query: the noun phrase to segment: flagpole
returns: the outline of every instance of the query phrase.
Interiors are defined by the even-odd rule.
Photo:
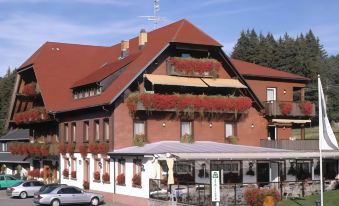
[[[320,198],[321,206],[323,206],[323,175],[322,158],[322,139],[324,139],[320,137],[322,137],[323,130],[322,111],[321,89],[322,89],[320,85],[321,85],[320,80],[320,75],[318,75],[318,100],[319,120],[319,147],[320,165]]]

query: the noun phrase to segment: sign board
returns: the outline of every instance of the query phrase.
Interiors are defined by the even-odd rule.
[[[211,174],[211,186],[212,198],[212,202],[219,202],[220,200],[220,172],[218,171],[212,171]]]

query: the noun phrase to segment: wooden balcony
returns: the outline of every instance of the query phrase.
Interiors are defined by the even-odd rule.
[[[281,149],[292,150],[296,150],[300,151],[305,150],[319,150],[319,140],[315,139],[303,140],[297,139],[299,140],[273,140],[261,139],[260,142],[260,146],[263,147]]]
[[[315,105],[312,103],[308,101],[298,102],[276,101],[270,101],[268,102],[264,102],[265,110],[265,114],[266,116],[277,117],[314,117],[315,115]]]

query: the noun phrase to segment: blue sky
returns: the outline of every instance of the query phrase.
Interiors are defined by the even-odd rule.
[[[0,0],[0,77],[4,74],[8,67],[13,68],[17,67],[45,42],[50,41],[108,46],[116,43],[123,39],[127,39],[137,35],[142,27],[149,31],[153,29],[153,24],[138,16],[153,14],[153,0]],[[287,32],[294,37],[302,32],[306,32],[311,28],[318,37],[329,54],[339,54],[339,2],[334,0],[287,0],[281,1],[267,0],[160,0],[160,15],[165,19],[159,24],[162,26],[183,18],[187,19],[219,41],[224,45],[224,50],[229,54],[238,38],[241,30],[254,28],[256,31],[265,33],[271,32],[277,37]]]

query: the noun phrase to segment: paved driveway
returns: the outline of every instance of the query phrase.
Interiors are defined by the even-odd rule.
[[[0,189],[0,205],[3,206],[35,206],[37,205],[33,203],[33,198],[21,199],[15,198],[11,198],[6,195],[6,190],[2,189],[1,191]],[[115,204],[109,202],[102,205],[105,206],[125,206],[127,205]]]

